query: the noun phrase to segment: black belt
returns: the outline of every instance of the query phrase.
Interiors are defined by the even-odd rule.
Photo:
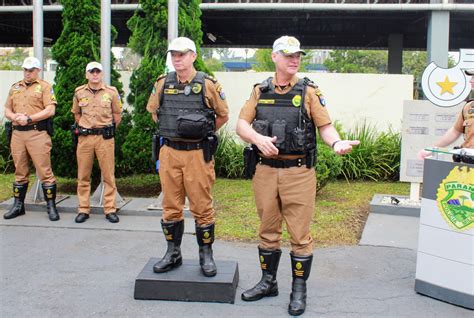
[[[186,151],[202,149],[203,147],[202,142],[193,142],[179,141],[175,141],[167,139],[164,139],[164,144],[174,149],[179,150],[186,150]]]
[[[267,165],[273,168],[283,168],[300,167],[304,165],[306,165],[306,158],[302,158],[283,160],[267,158],[259,157],[258,161],[260,164]]]
[[[25,131],[36,130],[41,131],[46,130],[46,127],[42,126],[44,125],[36,124],[32,124],[34,125],[20,126],[12,126],[13,130],[21,131]]]
[[[102,135],[104,131],[104,129],[102,128],[90,128],[90,129],[79,127],[79,135],[85,136],[90,135]]]

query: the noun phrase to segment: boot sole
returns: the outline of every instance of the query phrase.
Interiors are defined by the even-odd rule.
[[[161,269],[157,269],[153,268],[154,273],[164,273],[169,271],[182,265],[182,260],[179,261],[168,267]]]
[[[22,215],[25,215],[25,212],[17,214],[16,214],[13,216],[5,217],[5,216],[4,214],[4,219],[13,219]]]
[[[288,313],[293,316],[297,316],[302,315],[305,311],[306,310],[295,311],[291,311],[293,310],[288,309]]]
[[[262,299],[266,297],[275,297],[279,295],[279,293],[277,289],[276,291],[275,291],[271,293],[255,297],[249,297],[251,298],[244,297],[243,293],[241,296],[241,299],[244,301],[257,301]]]
[[[205,277],[212,277],[216,276],[217,272],[216,270],[216,272],[212,272],[208,273],[209,272],[204,272],[202,269],[201,271]]]

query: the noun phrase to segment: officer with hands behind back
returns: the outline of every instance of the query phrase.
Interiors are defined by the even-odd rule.
[[[163,194],[163,214],[161,223],[168,246],[165,254],[161,260],[154,265],[154,272],[159,273],[166,272],[182,264],[182,257],[180,247],[184,229],[183,209],[186,195],[189,199],[191,212],[195,219],[196,236],[199,247],[199,257],[202,273],[208,277],[216,275],[217,269],[213,257],[212,245],[214,241],[215,213],[212,203],[211,189],[215,179],[214,163],[213,156],[217,147],[217,137],[214,132],[228,121],[228,108],[222,88],[216,80],[204,73],[196,71],[193,64],[197,57],[195,43],[187,37],[179,37],[172,41],[168,48],[175,71],[159,77],[156,82],[148,102],[147,109],[158,124],[159,135],[163,141],[159,154],[160,164],[159,171]]]
[[[89,62],[86,67],[85,77],[89,83],[76,88],[71,111],[74,115],[75,125],[73,131],[77,136],[77,146],[78,180],[77,193],[79,206],[75,222],[80,223],[85,222],[89,217],[90,209],[91,174],[95,155],[98,160],[104,184],[104,211],[107,220],[114,224],[120,221],[116,213],[116,195],[117,191],[114,172],[115,168],[115,142],[114,138],[116,129],[121,121],[122,104],[117,88],[103,84],[103,66],[97,62]]]

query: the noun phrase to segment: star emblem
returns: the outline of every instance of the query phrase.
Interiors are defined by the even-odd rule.
[[[452,95],[454,95],[453,88],[455,86],[459,83],[455,82],[453,82],[449,81],[449,79],[447,75],[446,74],[445,79],[443,82],[436,82],[437,85],[441,87],[441,91],[440,95],[443,95],[444,93],[448,93]]]

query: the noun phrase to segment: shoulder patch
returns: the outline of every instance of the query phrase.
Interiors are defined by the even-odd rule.
[[[326,106],[326,102],[324,97],[321,92],[319,88],[318,89],[316,85],[315,92],[315,93],[318,98],[320,102],[323,107]]]

